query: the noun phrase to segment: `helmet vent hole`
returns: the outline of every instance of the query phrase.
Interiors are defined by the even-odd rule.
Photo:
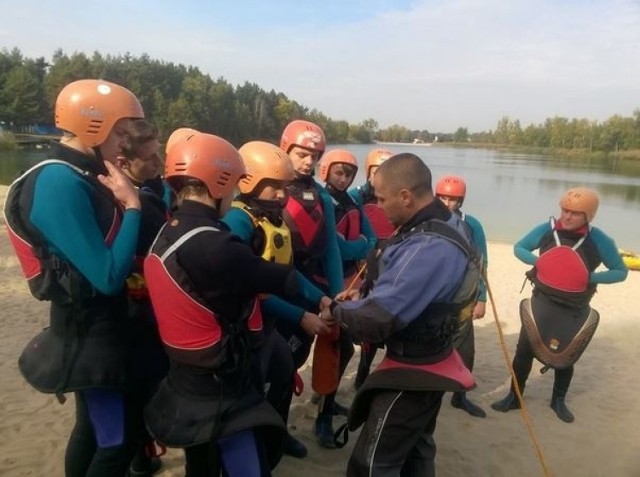
[[[94,135],[99,133],[103,122],[102,120],[92,119],[87,126],[87,134],[91,134]]]
[[[230,173],[225,171],[220,173],[217,179],[217,184],[221,186],[225,185],[229,182],[231,175]]]

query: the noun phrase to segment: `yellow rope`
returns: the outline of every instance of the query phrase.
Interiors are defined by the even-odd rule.
[[[516,396],[520,405],[521,416],[524,422],[543,470],[544,477],[551,477],[551,472],[546,462],[541,448],[534,432],[532,421],[521,392],[514,371],[502,328],[500,324],[492,291],[487,277],[486,270],[483,270],[483,279],[485,283],[492,309],[493,314],[497,327],[501,346],[506,364],[510,373]]]

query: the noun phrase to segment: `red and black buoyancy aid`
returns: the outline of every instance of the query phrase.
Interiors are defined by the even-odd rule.
[[[309,261],[317,260],[323,256],[326,250],[327,242],[325,223],[325,216],[319,190],[313,179],[307,180],[298,179],[292,182],[288,189],[288,198],[283,213],[283,217],[291,232],[294,252],[294,261],[298,269],[304,269]]]
[[[102,230],[106,244],[110,245],[118,233],[122,220],[122,211],[113,198],[97,180],[93,174],[63,160],[52,159],[41,162],[29,169],[12,183],[7,194],[4,210],[4,215],[9,237],[33,296],[38,299],[64,304],[88,299],[100,293],[77,270],[72,264],[63,258],[50,252],[42,235],[31,223],[28,217],[33,204],[35,182],[43,167],[53,164],[65,165],[90,182],[99,192],[94,203],[97,221]]]
[[[61,148],[65,160],[52,159],[41,162],[16,179],[8,192],[4,210],[8,233],[33,296],[41,300],[51,301],[50,325],[32,339],[25,347],[18,361],[19,369],[29,384],[43,393],[55,393],[61,403],[65,401],[64,393],[94,387],[120,389],[127,385],[126,366],[128,359],[128,330],[126,324],[126,303],[123,292],[114,296],[102,294],[69,261],[50,250],[43,235],[28,219],[33,204],[36,179],[45,166],[56,164],[67,166],[91,184],[94,193],[91,199],[96,221],[108,246],[114,241],[122,222],[122,211],[110,191],[100,184],[95,175],[99,172],[93,161]]]
[[[562,228],[561,224],[551,217],[549,222],[550,230],[541,238],[539,246],[539,257],[534,268],[526,275],[534,284],[537,292],[543,293],[555,301],[571,305],[581,305],[588,304],[596,289],[595,285],[589,283],[589,274],[601,264],[601,258],[596,245],[591,238],[588,224],[578,231],[569,231]]]
[[[360,209],[348,193],[329,189],[335,209],[336,231],[345,241],[351,241],[359,239],[362,233],[361,225],[362,223],[362,213]],[[358,270],[358,264],[356,260],[343,262],[343,273],[348,282],[344,285],[348,287]]]
[[[178,363],[209,369],[224,369],[229,359],[228,353],[235,345],[233,341],[246,336],[251,345],[258,341],[263,328],[261,311],[257,297],[247,304],[243,319],[234,321],[239,325],[233,325],[217,315],[191,285],[189,277],[178,261],[176,252],[191,238],[200,233],[207,232],[219,233],[219,229],[209,226],[197,227],[180,236],[172,237],[170,229],[165,226],[160,232],[147,257],[144,262],[144,272],[161,338],[168,356]]]
[[[393,234],[395,227],[384,214],[383,210],[377,205],[377,199],[374,194],[373,189],[368,183],[366,185],[358,187],[358,191],[362,197],[363,205],[363,210],[370,223],[376,237],[380,240],[386,240]]]

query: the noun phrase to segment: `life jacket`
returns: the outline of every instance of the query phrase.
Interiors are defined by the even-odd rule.
[[[362,218],[362,213],[360,209],[351,197],[345,192],[339,192],[331,194],[335,209],[336,232],[340,235],[347,241],[358,240],[361,236],[362,232],[361,228]],[[358,261],[353,260],[343,261],[343,274],[346,279],[350,279],[349,283],[353,280],[358,268]]]
[[[248,205],[240,201],[234,201],[231,205],[242,210],[250,217],[256,229],[259,240],[254,240],[252,245],[255,253],[267,261],[286,265],[290,265],[293,261],[293,253],[291,233],[285,222],[278,226],[274,225],[267,217],[259,215]]]
[[[216,227],[198,227],[178,237],[173,237],[165,226],[158,235],[144,264],[144,271],[160,334],[168,356],[177,363],[213,370],[223,373],[236,371],[239,366],[249,366],[247,358],[248,348],[255,347],[259,340],[263,326],[260,308],[257,298],[248,302],[244,312],[240,319],[228,320],[218,316],[209,306],[204,298],[191,286],[189,277],[178,261],[176,252],[190,239],[199,233],[208,232],[220,232]]]
[[[35,182],[43,167],[54,164],[67,166],[93,185],[99,192],[98,197],[97,220],[103,231],[105,243],[111,245],[120,227],[122,220],[122,211],[116,204],[113,198],[92,174],[66,161],[50,158],[35,165],[16,179],[9,188],[4,208],[4,215],[10,240],[32,294],[37,299],[57,302],[63,304],[90,299],[99,293],[83,275],[79,273],[75,266],[59,255],[51,253],[42,234],[30,223],[29,216],[33,203]]]
[[[283,217],[291,232],[295,263],[297,268],[303,271],[311,267],[311,263],[319,260],[326,251],[328,238],[326,237],[325,216],[319,190],[314,182],[309,184],[305,181],[295,181],[288,187],[288,198],[283,213]],[[313,271],[309,269],[306,273],[310,275]]]
[[[467,255],[467,265],[462,283],[449,303],[431,303],[415,320],[385,343],[389,352],[397,358],[414,362],[433,355],[446,354],[451,347],[453,338],[460,325],[471,317],[476,300],[482,268],[481,258],[467,240],[455,228],[440,220],[432,219],[418,224],[407,232],[396,235],[386,241],[383,248],[370,254],[367,261],[367,272],[363,289],[368,292],[381,272],[380,267],[380,259],[385,248],[399,243],[416,234],[426,234],[435,235],[451,242]]]
[[[25,346],[18,360],[19,369],[29,384],[41,392],[55,393],[62,404],[65,400],[64,393],[88,388],[123,389],[127,386],[127,365],[129,361],[129,333],[126,316],[126,299],[123,292],[114,296],[102,294],[82,275],[72,263],[50,250],[43,236],[28,219],[33,205],[35,182],[43,167],[54,164],[67,166],[91,184],[94,193],[92,200],[96,221],[101,230],[106,244],[110,245],[119,231],[122,220],[122,211],[112,195],[95,177],[93,173],[74,164],[76,158],[71,154],[68,160],[50,159],[37,164],[15,180],[8,191],[4,212],[8,233],[31,292],[36,299],[51,301],[50,325],[37,335]]]
[[[361,234],[361,219],[360,210],[354,202],[348,196],[343,200],[337,200],[334,196],[332,199],[335,206],[336,230],[345,240],[349,241],[358,239]]]
[[[601,261],[597,247],[591,238],[588,226],[584,232],[565,231],[558,228],[555,218],[551,217],[549,221],[550,229],[542,238],[539,245],[540,254],[533,269],[525,274],[535,286],[536,293],[543,293],[559,303],[578,306],[588,304],[595,291],[596,286],[589,283],[589,274],[598,267]]]
[[[388,239],[393,233],[395,228],[384,214],[383,210],[377,205],[377,199],[373,192],[373,188],[369,185],[359,186],[357,189],[361,196],[363,201],[363,211],[370,223],[376,237],[380,240]]]

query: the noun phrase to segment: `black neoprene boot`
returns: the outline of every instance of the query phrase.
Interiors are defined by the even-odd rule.
[[[463,410],[469,414],[474,417],[478,417],[482,418],[486,417],[485,411],[477,405],[468,399],[465,392],[454,392],[451,399],[451,405],[456,408]]]
[[[550,406],[554,411],[559,419],[566,423],[570,423],[574,422],[575,418],[571,411],[567,407],[565,401],[565,396],[566,392],[558,392],[554,389],[551,400]]]
[[[514,391],[512,389],[507,396],[502,399],[495,402],[491,404],[491,408],[496,411],[503,412],[507,412],[511,410],[520,409],[520,404]]]

